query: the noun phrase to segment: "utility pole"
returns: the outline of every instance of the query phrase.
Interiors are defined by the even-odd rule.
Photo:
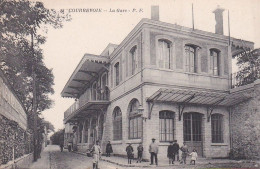
[[[37,161],[38,157],[38,138],[37,121],[37,109],[36,105],[37,103],[36,96],[37,98],[36,91],[36,80],[35,65],[37,60],[36,59],[34,55],[34,42],[33,40],[34,36],[34,32],[32,27],[31,32],[31,43],[32,59],[32,70],[33,86],[33,143],[34,151],[33,158],[34,156],[34,161]]]

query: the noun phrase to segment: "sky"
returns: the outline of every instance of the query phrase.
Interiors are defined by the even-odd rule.
[[[255,48],[260,48],[260,0],[169,0],[81,0],[42,0],[46,8],[50,8],[58,10],[63,9],[70,12],[72,20],[63,24],[65,25],[60,29],[49,28],[47,35],[47,41],[42,47],[44,51],[44,61],[47,67],[53,69],[54,79],[54,86],[55,94],[50,96],[55,102],[52,108],[47,110],[42,113],[44,119],[50,121],[54,126],[56,131],[64,127],[63,121],[64,113],[74,101],[74,99],[66,98],[62,98],[60,94],[63,88],[79,62],[85,53],[89,53],[99,55],[109,43],[120,44],[124,39],[142,18],[151,18],[151,5],[159,5],[160,21],[181,25],[181,26],[192,27],[192,2],[194,7],[194,21],[195,29],[211,32],[215,32],[215,18],[212,12],[218,6],[225,9],[223,14],[224,20],[224,34],[228,36],[228,9],[230,17],[230,28],[231,36],[240,39],[251,41],[255,43]],[[99,9],[103,12],[76,12],[76,9],[91,9],[89,8]],[[116,10],[118,9],[122,11],[126,8],[127,12],[108,12],[111,10]],[[131,12],[134,8],[139,12]]]

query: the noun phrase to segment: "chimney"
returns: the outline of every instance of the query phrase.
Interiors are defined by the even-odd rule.
[[[216,25],[215,26],[215,33],[218,34],[223,35],[224,31],[223,33],[223,13],[224,9],[219,7],[217,9],[212,12],[215,14]]]
[[[159,21],[159,6],[151,6],[151,18],[152,20],[156,20]]]

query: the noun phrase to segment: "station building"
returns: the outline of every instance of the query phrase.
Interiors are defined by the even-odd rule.
[[[144,158],[149,159],[148,147],[153,137],[159,145],[159,158],[166,158],[169,142],[175,140],[181,145],[185,142],[191,150],[196,149],[200,157],[227,157],[231,147],[231,129],[230,125],[232,106],[240,103],[251,98],[251,89],[241,91],[232,89],[231,73],[231,59],[245,49],[253,49],[254,45],[252,42],[237,39],[223,35],[223,26],[222,9],[216,9],[214,13],[216,17],[216,26],[215,33],[208,32],[159,21],[159,15],[157,7],[152,7],[152,19],[142,19],[119,45],[109,44],[100,55],[85,54],[66,84],[61,94],[64,97],[76,99],[75,103],[64,112],[65,136],[65,146],[69,140],[73,141],[74,149],[80,151],[85,151],[93,145],[96,140],[101,140],[101,145],[104,153],[106,142],[110,140],[115,154],[124,155],[127,143],[132,143],[135,151],[139,143],[144,143]]]

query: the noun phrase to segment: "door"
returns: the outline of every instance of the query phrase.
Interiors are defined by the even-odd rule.
[[[203,156],[202,145],[202,114],[198,113],[185,113],[183,116],[183,129],[184,141],[187,145],[189,149],[189,152],[192,152],[194,148],[195,149],[196,149],[199,156]]]

